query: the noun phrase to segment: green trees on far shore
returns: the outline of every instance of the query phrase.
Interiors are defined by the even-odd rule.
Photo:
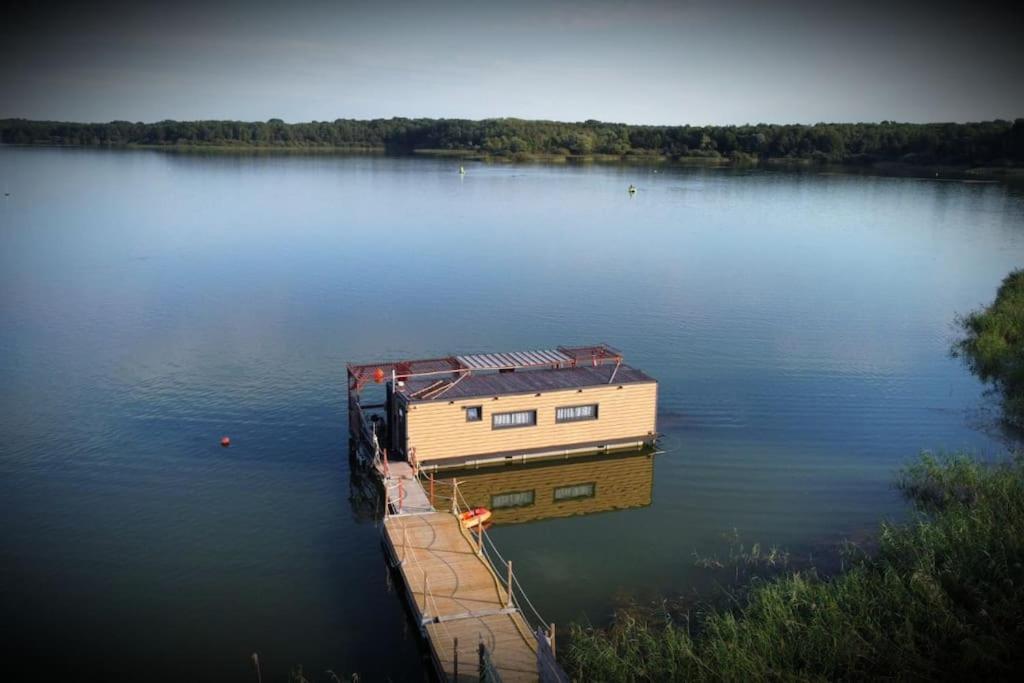
[[[0,120],[0,142],[8,144],[194,146],[284,148],[378,149],[404,153],[427,150],[498,156],[558,155],[563,156],[609,155],[619,157],[654,155],[676,158],[706,158],[739,161],[799,159],[841,163],[872,163],[884,161],[932,165],[999,165],[1024,163],[1024,119],[969,123],[919,124],[888,122],[874,123],[795,125],[760,124],[736,126],[641,126],[591,120],[580,122],[534,121],[510,118],[481,120],[392,118],[368,120],[341,119],[288,124],[276,118],[263,122],[222,121],[73,123],[11,119]]]

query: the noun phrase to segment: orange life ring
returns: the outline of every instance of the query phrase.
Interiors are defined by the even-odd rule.
[[[470,529],[474,528],[490,519],[492,515],[491,511],[483,507],[479,507],[461,514],[460,517],[462,523],[465,528]]]

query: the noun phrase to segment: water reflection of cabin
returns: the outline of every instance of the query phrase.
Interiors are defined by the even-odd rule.
[[[652,500],[654,449],[639,450],[577,457],[566,459],[533,461],[513,468],[489,467],[446,471],[438,481],[457,479],[460,492],[469,507],[486,507],[493,512],[492,522],[499,524],[513,524],[649,506]]]
[[[559,347],[552,350],[458,356],[432,359],[348,365],[348,380],[350,429],[356,439],[375,440],[388,451],[391,459],[411,459],[424,469],[467,466],[640,447],[653,444],[656,433],[657,382],[641,371],[625,364],[620,352],[605,345],[582,347]],[[384,385],[383,403],[362,405],[360,396],[370,383]],[[371,410],[381,411],[379,420],[372,419]]]

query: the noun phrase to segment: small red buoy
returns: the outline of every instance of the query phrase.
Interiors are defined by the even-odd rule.
[[[225,448],[230,446],[231,442],[230,438],[226,436],[224,436],[220,441],[220,445]]]
[[[379,384],[383,382],[385,377],[385,374],[382,368],[376,368],[374,375],[375,382]]]

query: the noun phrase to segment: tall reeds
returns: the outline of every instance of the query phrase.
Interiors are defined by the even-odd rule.
[[[911,679],[1005,679],[1015,676],[1024,661],[1024,461],[1018,457],[993,467],[964,456],[939,457],[923,456],[899,475],[898,484],[918,511],[911,523],[880,526],[877,553],[852,560],[840,574],[821,580],[814,571],[802,571],[756,583],[744,592],[744,602],[732,609],[707,609],[696,625],[621,613],[606,630],[574,626],[565,663],[574,679],[592,681]]]

